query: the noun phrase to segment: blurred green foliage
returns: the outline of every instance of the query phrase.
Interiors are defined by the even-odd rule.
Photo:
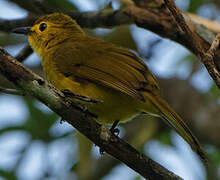
[[[194,13],[195,13],[198,8],[206,2],[208,1],[206,0],[195,0],[197,1],[190,0],[190,2],[189,7],[187,11]]]

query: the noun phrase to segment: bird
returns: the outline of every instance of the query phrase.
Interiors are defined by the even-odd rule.
[[[88,97],[102,101],[102,103],[93,103],[83,102],[87,107],[89,111],[97,115],[96,121],[102,124],[113,124],[115,127],[118,122],[125,122],[130,120],[141,113],[145,113],[154,116],[159,117],[163,120],[179,134],[191,147],[199,156],[203,162],[207,162],[207,157],[199,142],[190,129],[183,120],[162,97],[160,89],[156,79],[142,59],[129,50],[86,34],[73,18],[63,13],[52,13],[40,17],[34,22],[32,26],[26,27],[19,27],[13,30],[13,32],[27,35],[30,44],[34,51],[39,55],[42,60],[43,69],[47,80],[59,90],[63,92],[68,92]]]

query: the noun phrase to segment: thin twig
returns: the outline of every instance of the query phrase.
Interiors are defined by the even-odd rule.
[[[0,93],[9,94],[14,95],[25,96],[25,93],[24,92],[13,89],[7,89],[0,87]]]
[[[217,33],[217,34],[214,41],[213,42],[210,48],[207,52],[209,54],[213,57],[214,57],[216,51],[219,46],[220,42],[220,33]]]
[[[213,78],[215,81],[217,86],[220,88],[220,74],[215,65],[213,59],[215,55],[217,48],[219,48],[220,38],[220,33],[218,33],[215,38],[215,39],[212,44],[209,50],[204,54],[202,58],[203,62],[205,65],[209,73]]]

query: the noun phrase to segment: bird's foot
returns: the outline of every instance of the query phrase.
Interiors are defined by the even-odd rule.
[[[104,155],[105,152],[103,148],[101,146],[99,150],[100,155]]]
[[[99,117],[95,114],[89,111],[86,105],[82,104],[78,102],[69,101],[69,102],[71,106],[76,108],[83,112],[85,114],[90,116],[94,118],[98,118]]]
[[[63,124],[66,120],[61,117],[60,122],[60,124]]]
[[[116,129],[117,124],[118,126],[119,120],[118,120],[114,121],[114,122],[110,129],[109,130],[112,134],[118,136],[120,132],[120,131],[117,127]]]
[[[117,127],[116,129],[117,124],[118,126],[119,120],[115,120],[113,124],[109,130],[111,134],[108,133],[108,138],[107,139],[112,142],[116,142],[115,141],[116,138],[113,136],[117,136],[117,138],[120,132],[120,131]],[[105,152],[103,147],[100,147],[99,151],[102,156],[104,153]],[[105,135],[104,137],[106,137]]]
[[[62,89],[62,93],[67,97],[70,98],[74,98],[82,101],[94,103],[102,103],[103,101],[95,99],[89,98],[89,97],[77,94],[74,93],[67,89],[63,90]]]
[[[93,118],[97,118],[97,114],[96,116],[95,114],[90,112],[85,104],[82,104],[82,103],[70,100],[68,100],[68,102],[71,106],[76,108],[80,110],[86,114],[87,114],[93,117]],[[98,100],[91,99],[88,97],[75,94],[68,90],[62,90],[62,92],[65,96],[65,97],[69,98],[73,98],[78,99],[84,101],[90,102],[94,102]]]

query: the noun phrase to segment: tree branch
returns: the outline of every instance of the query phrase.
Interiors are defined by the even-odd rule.
[[[0,47],[0,73],[4,75],[8,80],[14,83],[16,87],[20,89],[25,94],[30,95],[34,97],[46,105],[78,130],[98,146],[102,148],[106,152],[124,163],[135,171],[139,173],[144,177],[149,179],[156,180],[165,179],[169,180],[171,179],[176,180],[182,179],[166,169],[149,158],[139,152],[121,139],[110,133],[108,129],[101,125],[96,122],[91,116],[78,106],[71,106],[72,103],[69,103],[63,95],[62,93],[57,90],[51,85],[25,67]]]
[[[83,12],[73,11],[66,13],[67,14],[77,21],[78,24],[82,27],[90,28],[103,27],[109,28],[112,27],[125,24],[129,24],[133,22],[131,17],[128,15],[126,11],[122,10],[111,11],[107,10],[102,10],[104,11],[87,12]],[[9,32],[13,29],[17,27],[28,26],[32,24],[38,17],[39,16],[34,15],[30,15],[25,18],[21,19],[9,20],[0,19],[0,30],[2,31]]]
[[[173,0],[164,0],[166,4],[173,16],[176,22],[179,26],[183,32],[182,32],[184,40],[189,43],[191,43],[192,50],[193,50],[198,57],[200,57],[201,60],[205,66],[208,72],[212,78],[215,82],[218,87],[220,88],[220,74],[216,67],[214,62],[213,59],[216,51],[219,46],[219,44],[220,34],[217,34],[217,35],[211,46],[207,52],[205,54],[205,50],[199,42],[197,42],[196,33],[192,31],[191,30],[185,21],[185,20],[181,12],[176,6]]]
[[[22,92],[18,91],[14,89],[7,89],[0,87],[0,93],[8,94],[15,95],[24,96],[26,95]]]
[[[198,24],[204,25],[205,27],[209,29],[209,31],[210,31],[216,34],[217,33],[220,31],[220,23],[218,21],[214,21],[204,17],[199,16],[195,14],[187,12],[186,14],[195,22]]]

